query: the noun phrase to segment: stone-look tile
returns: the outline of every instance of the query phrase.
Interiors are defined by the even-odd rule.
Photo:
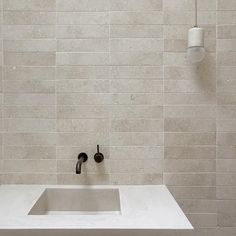
[[[217,38],[220,39],[232,39],[236,38],[236,25],[219,25],[217,28]]]
[[[205,81],[204,84],[199,84],[199,81],[187,80],[168,80],[166,81],[165,82],[165,91],[169,93],[200,93],[205,91],[210,92],[214,92],[215,90],[215,86],[213,82],[209,82]]]
[[[136,160],[134,164],[133,160],[122,160],[122,161],[112,159],[114,160],[110,160],[110,170],[114,175],[117,173],[130,173],[151,174],[155,174],[162,173],[163,160],[161,159],[156,159],[140,160]]]
[[[111,39],[110,42],[110,49],[112,52],[121,51],[163,51],[163,40],[159,39],[141,39],[135,38],[137,39]]]
[[[159,66],[162,64],[163,60],[163,54],[159,52],[141,52],[135,51],[133,52],[112,52],[110,55],[111,64],[114,65],[120,65],[124,66],[128,65],[147,66]]]
[[[161,106],[157,106],[133,105],[127,106],[123,105],[125,106],[114,106],[110,107],[110,118],[120,119],[127,118],[142,118],[159,119],[163,118],[163,107]]]
[[[9,93],[4,95],[4,105],[9,106],[15,105],[30,106],[28,105],[36,106],[55,105],[55,98],[54,94],[27,94],[21,93],[23,94],[17,93],[15,94]]]
[[[216,108],[213,106],[201,106],[198,105],[194,106],[166,106],[165,109],[165,117],[170,118],[197,118],[195,119],[204,118],[210,118],[214,119],[216,115]]]
[[[214,120],[199,119],[181,119],[171,118],[169,119],[165,119],[165,131],[168,132],[210,132],[214,132],[216,129],[216,125]]]
[[[236,52],[218,52],[218,65],[221,66],[236,66]]]
[[[219,132],[236,132],[236,127],[235,129],[236,121],[236,120],[218,120],[217,123],[217,128]]]
[[[56,149],[52,147],[48,146],[5,146],[3,151],[4,153],[4,158],[9,160],[10,159],[28,159],[26,160],[35,159],[56,159]]]
[[[217,162],[217,172],[236,172],[236,160],[234,159],[218,159]]]
[[[215,104],[216,98],[216,97],[215,93],[200,93],[202,94],[194,93],[165,93],[165,104],[168,105],[197,105],[195,106],[202,105],[206,105]]]
[[[236,173],[233,172],[233,173],[228,172],[224,173],[217,172],[216,179],[217,183],[217,187],[228,186],[233,187],[231,186],[235,185],[236,177]]]
[[[219,229],[218,227],[217,236],[225,235],[232,236],[236,234],[236,227],[232,228],[228,227],[230,228],[226,227],[220,227]]]
[[[4,55],[4,64],[6,65],[17,66],[54,66],[55,64],[56,57],[55,53],[49,52],[41,53],[43,52],[35,52],[37,53],[29,52],[5,52]]]
[[[168,187],[173,195],[178,199],[210,199],[215,200],[216,192],[216,187],[201,187],[203,186],[192,187],[186,186],[188,187],[170,186]]]
[[[56,76],[57,80],[61,80],[82,79],[86,80],[95,79],[109,79],[109,68],[106,66],[73,66],[69,65],[67,66],[57,66],[56,72]]]
[[[234,11],[218,11],[217,15],[218,14],[217,20],[218,18],[218,23],[219,25],[230,24],[228,25],[232,24],[236,24],[236,12]]]
[[[219,200],[218,203],[218,225],[221,227],[236,227],[235,216],[236,218],[236,200]]]
[[[231,146],[235,145],[236,137],[236,131],[235,133],[233,132],[226,132],[222,133],[218,132],[217,143],[220,146]]]
[[[4,119],[3,121],[4,127],[4,131],[7,132],[24,132],[28,133],[35,132],[55,132],[56,130],[56,121],[53,119]]]
[[[220,51],[234,51],[235,53],[236,49],[236,45],[235,47],[236,41],[236,39],[218,39],[217,42],[217,50]]]
[[[149,11],[147,10],[153,11],[157,11],[162,10],[162,0],[110,0],[110,5],[111,5],[110,9],[113,11],[144,11],[142,10]]]
[[[111,120],[111,131],[116,132],[159,132],[163,131],[163,120],[153,119],[137,119],[139,120],[131,119],[113,119],[115,120]]]
[[[89,174],[91,175],[82,174],[78,176],[78,175],[68,173],[63,174],[63,173],[57,175],[57,183],[63,185],[69,185],[67,184],[75,185],[73,184],[80,185],[100,185],[109,184],[110,182],[110,175],[106,174]]]
[[[161,93],[148,94],[136,93],[128,93],[126,94],[111,94],[111,100],[112,104],[121,105],[127,105],[127,112],[128,110],[131,115],[129,105],[143,105],[149,106],[151,106],[144,110],[146,110],[147,114],[147,116],[149,116],[149,112],[151,109],[154,115],[154,117],[152,118],[161,117],[163,113],[162,112],[161,106],[163,105],[163,94]],[[140,116],[140,118],[142,118],[146,117],[146,113],[139,112]],[[135,108],[135,106],[133,107],[136,109],[135,113],[139,111],[138,107]],[[122,107],[123,112],[125,109],[125,107]],[[112,110],[117,111],[117,108]],[[157,112],[155,112],[155,107],[157,110]],[[141,107],[142,111],[143,107]],[[116,112],[116,114],[120,114],[118,113]]]
[[[135,79],[146,79],[144,80],[153,79],[151,80],[158,79],[163,80],[163,67],[161,66],[129,66],[124,66],[119,65],[115,66],[112,66],[110,69],[110,75],[112,79],[128,79],[126,78]]]
[[[132,24],[137,25],[143,25],[162,24],[163,22],[163,12],[161,11],[156,11],[138,12],[132,11],[128,12],[122,11],[114,11],[110,13],[110,23],[111,25],[122,24],[128,25]]]
[[[216,155],[216,150],[214,146],[168,146],[170,147],[165,147],[165,159],[215,159]]]
[[[148,159],[163,158],[164,153],[163,148],[164,147],[159,146],[151,147],[147,147],[129,146],[118,146],[116,147],[110,147],[110,159],[115,159],[119,160],[122,159],[126,159],[128,158],[133,160],[140,159]]]
[[[89,106],[91,105],[85,106],[82,105],[78,106],[59,106],[58,104],[57,113],[57,118],[60,119],[92,119],[96,118],[98,119],[105,118],[109,118],[109,108],[106,106]]]
[[[5,184],[46,184],[56,184],[57,182],[57,177],[55,173],[25,173],[22,172],[18,173],[7,173],[3,174],[2,179],[2,183]]]
[[[58,93],[57,96],[57,104],[60,105],[69,105],[73,106],[80,105],[110,105],[115,98],[113,98],[112,94],[107,93],[103,94],[105,93]],[[105,107],[104,109],[101,107],[102,110],[105,111]],[[108,113],[107,109],[105,113],[108,114]],[[96,113],[96,108],[95,111]]]
[[[196,170],[199,172],[214,172],[215,170],[216,163],[214,159],[213,160],[205,159],[207,160],[197,159],[180,159],[176,160],[172,159],[165,159],[165,172],[195,172]]]
[[[220,159],[232,159],[236,158],[236,147],[234,146],[218,146],[217,149],[217,158]]]
[[[217,213],[217,201],[209,199],[180,199],[179,198],[178,203],[183,210],[188,213]]]
[[[164,10],[166,11],[176,9],[176,10],[189,11],[193,11],[194,9],[194,2],[193,0],[189,1],[181,0],[163,0],[164,6]],[[212,10],[216,10],[216,1],[214,0],[203,1],[205,0],[199,0],[198,3],[198,10],[208,10],[208,11]]]
[[[56,63],[58,66],[63,65],[104,65],[108,65],[109,63],[109,53],[104,52],[100,53],[77,53],[76,52],[70,53],[65,52],[63,53],[57,53],[57,56]]]
[[[92,146],[96,147],[97,144],[104,145],[106,145],[105,146],[109,144],[108,134],[103,132],[97,133],[87,133],[89,132],[84,133],[80,132],[82,133],[58,133],[57,136],[57,145],[60,146]]]
[[[234,76],[236,72],[236,67],[224,67],[224,66],[222,67],[218,66],[217,69],[217,76],[218,80],[223,80],[223,79],[228,80],[232,80],[236,77]],[[218,44],[219,46],[219,42],[222,40],[218,40]]]
[[[228,1],[223,0],[219,0],[217,1],[218,5],[218,10],[236,10],[236,2],[233,0],[226,0]]]
[[[56,139],[55,134],[49,133],[6,133],[4,136],[4,140],[3,144],[7,146],[30,146],[34,145],[45,146],[45,145],[52,146],[56,144]]]
[[[95,25],[100,24],[100,25],[109,23],[109,16],[108,12],[58,12],[57,15],[57,24],[60,25]]]
[[[164,173],[163,179],[164,177],[164,182],[169,186],[178,186],[182,185],[187,186],[215,186],[216,184],[215,174],[214,172],[212,173]]]
[[[56,35],[57,39],[84,39],[103,38],[108,38],[109,36],[109,26],[107,25],[57,25],[56,30]]]
[[[218,96],[219,103],[217,111],[217,118],[222,119],[233,119],[235,118],[236,110],[234,99],[235,96],[234,95],[230,96],[226,96],[226,94],[223,94],[223,97]],[[219,95],[221,95],[220,93]]]
[[[21,160],[17,159],[19,160],[4,160],[3,166],[4,168],[4,172],[8,173],[9,172],[17,172],[15,173],[23,172],[30,173],[28,172],[35,173],[55,173],[56,171],[56,161],[54,160]]]
[[[139,25],[135,24],[137,25],[110,25],[110,37],[113,38],[162,38],[163,32],[163,27],[160,25]]]
[[[36,40],[4,40],[4,51],[9,52],[52,52],[56,51],[57,47],[56,40],[50,40],[52,39],[47,40],[37,39],[39,40],[34,39]]]
[[[118,132],[114,133],[111,133],[110,138],[110,144],[113,146],[159,146],[163,145],[163,135],[160,131],[159,133],[154,132],[150,133],[146,132],[137,132],[133,133],[127,132]]]
[[[165,66],[164,74],[166,80],[183,80],[192,81],[197,83],[198,82],[200,87],[200,84],[206,80],[210,80],[210,78],[214,78],[215,74],[213,74],[212,70],[215,70],[215,66],[214,68],[212,61],[211,64],[211,68],[208,68],[204,66],[199,67],[189,66],[188,67],[182,66],[177,66],[176,64],[168,66]],[[174,54],[177,55],[179,54]]]
[[[179,25],[186,24],[187,21],[188,23],[189,24],[194,25],[194,11],[180,11],[182,10],[176,11],[176,9],[172,9],[170,10],[165,12],[164,19],[164,23],[168,25],[169,24],[181,24]],[[199,18],[199,24],[215,24],[216,22],[216,12],[214,11],[200,11],[198,15],[199,15],[198,20]]]
[[[54,25],[56,22],[55,12],[49,12],[31,11],[4,11],[3,14],[3,24],[6,25]]]
[[[4,86],[4,92],[9,93],[26,93],[24,94],[31,93],[47,93],[47,94],[56,92],[55,91],[55,88],[54,81],[50,81],[42,80],[44,81],[30,80],[21,80],[23,81],[15,80],[6,80],[3,82]]]
[[[189,213],[191,214],[186,214],[186,215],[192,224],[198,227],[203,228],[216,228],[217,226],[217,214],[212,213],[208,214],[206,213],[200,214],[194,214]],[[206,235],[210,235],[208,231],[206,234]],[[203,235],[202,233],[201,235]]]
[[[93,94],[100,93],[108,93],[109,91],[109,80],[67,80],[60,80],[62,81],[57,81],[57,92],[60,93],[95,93]]]
[[[223,199],[234,200],[236,197],[236,187],[228,186],[217,186],[217,199],[221,200]]]
[[[154,185],[161,184],[162,182],[162,174],[156,174],[158,173],[152,174],[138,174],[140,173],[135,174],[131,173],[127,174],[123,173],[122,174],[116,173],[114,174],[110,174],[110,182],[111,184],[120,185],[133,185],[131,184],[139,185],[143,185],[148,182],[150,185]]]
[[[3,70],[4,81],[5,80],[28,80],[26,79],[35,80],[54,80],[55,76],[55,68],[51,67],[36,67],[38,66],[32,67],[25,67],[19,66],[21,67],[13,66],[5,66]]]
[[[54,11],[56,8],[56,0],[25,0],[21,1],[15,0],[3,0],[3,9],[7,11],[15,11],[20,10],[25,11],[23,10],[30,11],[30,10],[37,11]]]
[[[82,0],[57,0],[57,11],[67,11],[71,12],[76,11],[80,12],[83,11],[87,12],[92,11],[92,12],[101,11],[105,11],[109,10],[109,0],[90,0],[86,1]]]
[[[110,81],[110,91],[113,93],[161,93],[163,90],[163,82],[159,80],[138,80],[134,79],[124,80],[125,79],[119,80],[118,79],[116,80]]]
[[[55,26],[53,25],[5,25],[7,26],[3,26],[2,31],[4,32],[2,32],[4,39],[13,40],[18,40],[23,39],[27,40],[32,39],[54,39],[55,37]]]
[[[60,40],[56,41],[58,42],[57,48],[58,52],[104,52],[108,51],[109,47],[109,41],[106,39],[62,39],[64,40]]]

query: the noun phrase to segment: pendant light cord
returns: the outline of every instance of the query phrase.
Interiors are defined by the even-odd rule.
[[[193,27],[198,27],[198,23],[197,20],[198,14],[197,9],[198,11],[197,6],[197,0],[195,0],[195,26]]]

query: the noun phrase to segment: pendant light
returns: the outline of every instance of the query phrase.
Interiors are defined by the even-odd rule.
[[[188,42],[187,55],[188,61],[192,64],[196,64],[200,62],[204,59],[205,55],[204,40],[204,29],[199,27],[198,28],[197,16],[198,18],[197,11],[197,0],[195,0],[195,26],[189,30],[188,35]]]

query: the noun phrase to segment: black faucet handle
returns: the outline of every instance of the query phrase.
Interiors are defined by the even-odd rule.
[[[104,160],[104,156],[101,152],[100,154],[99,148],[99,145],[97,145],[97,152],[94,156],[94,160],[98,163],[102,162]]]

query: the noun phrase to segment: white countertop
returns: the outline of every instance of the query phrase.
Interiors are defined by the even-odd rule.
[[[194,229],[168,190],[165,185],[139,186],[68,186],[20,185],[2,185],[0,188],[0,229]],[[32,207],[46,188],[87,188],[91,189],[98,188],[118,188],[120,193],[121,209],[121,215],[28,215],[28,213]]]

